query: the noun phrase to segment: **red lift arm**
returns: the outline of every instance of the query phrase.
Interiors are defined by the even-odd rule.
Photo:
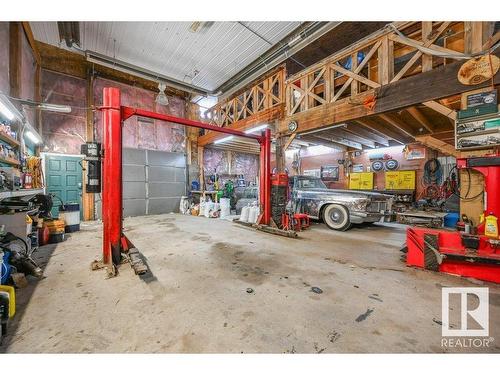
[[[103,122],[103,165],[102,202],[103,236],[103,265],[108,266],[120,263],[121,252],[129,250],[130,244],[122,230],[122,122],[134,115],[155,119],[247,138],[257,140],[260,145],[260,194],[261,210],[260,223],[269,225],[271,216],[270,198],[271,184],[270,158],[271,154],[271,134],[269,129],[264,130],[261,135],[249,134],[233,129],[220,127],[196,121],[125,106],[121,105],[119,88],[103,88],[103,106],[101,107]]]

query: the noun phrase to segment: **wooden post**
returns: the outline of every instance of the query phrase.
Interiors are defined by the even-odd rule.
[[[379,82],[381,85],[385,85],[389,83],[392,79],[394,75],[394,70],[393,45],[393,41],[389,39],[387,35],[382,38],[382,42],[380,47],[378,51],[378,70]]]
[[[422,31],[421,29],[422,36],[422,40],[424,43],[428,41],[429,41],[429,37],[432,32],[432,21],[423,21],[422,24]],[[430,55],[423,54],[422,57],[422,72],[432,70],[432,56]]]
[[[355,53],[351,54],[351,68],[350,70],[354,73],[358,65],[358,61],[357,57],[358,53],[357,52],[353,52]],[[353,97],[358,94],[359,90],[359,83],[357,80],[353,80],[351,84],[351,96],[353,96]]]
[[[199,176],[200,190],[203,191],[205,190],[204,171],[204,147],[202,146],[198,146],[198,158],[199,172]]]
[[[19,22],[10,22],[9,26],[9,68],[10,86],[10,90],[9,94],[14,97],[21,97],[21,55],[22,37],[21,26]]]
[[[89,69],[87,70],[86,89],[86,101],[87,105],[86,116],[86,139],[88,143],[94,141],[94,114],[92,108],[94,104],[93,90],[93,86],[94,78],[91,70]],[[85,188],[85,184],[83,184],[82,196],[83,214],[83,220],[94,220],[95,218],[94,212],[95,202],[95,197],[94,193],[87,193]],[[88,170],[88,163],[86,163],[86,167],[83,172],[83,181],[86,181]]]
[[[483,22],[473,21],[464,21],[464,53],[476,53],[481,51],[483,46]]]

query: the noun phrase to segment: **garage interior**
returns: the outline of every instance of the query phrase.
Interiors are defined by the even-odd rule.
[[[500,353],[499,340],[477,347],[443,345],[442,288],[489,288],[489,338],[500,337],[500,241],[497,218],[500,214],[500,110],[498,99],[500,56],[500,22],[483,21],[200,22],[0,22],[0,285],[1,353]],[[456,312],[448,323],[451,330],[461,325]]]

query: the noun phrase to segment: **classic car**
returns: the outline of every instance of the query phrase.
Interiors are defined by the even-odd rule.
[[[392,196],[375,192],[352,190],[328,189],[322,180],[318,177],[297,175],[290,178],[291,188],[291,199],[292,209],[296,212],[307,213],[310,218],[317,219],[322,219],[329,228],[336,230],[344,231],[350,228],[352,224],[370,223],[377,222],[391,214]]]

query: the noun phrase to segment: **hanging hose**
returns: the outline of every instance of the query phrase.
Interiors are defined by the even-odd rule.
[[[460,195],[460,190],[457,183],[456,190],[452,190],[452,193],[460,198],[461,200],[470,201],[474,200],[481,196],[484,192],[484,190],[483,190],[477,194],[471,197],[468,196],[470,192],[472,182],[471,181],[471,176],[470,169],[466,167],[465,171],[466,169],[468,176],[468,183],[467,190],[464,197]],[[457,169],[456,165],[450,170],[449,175],[450,178],[452,174]]]

